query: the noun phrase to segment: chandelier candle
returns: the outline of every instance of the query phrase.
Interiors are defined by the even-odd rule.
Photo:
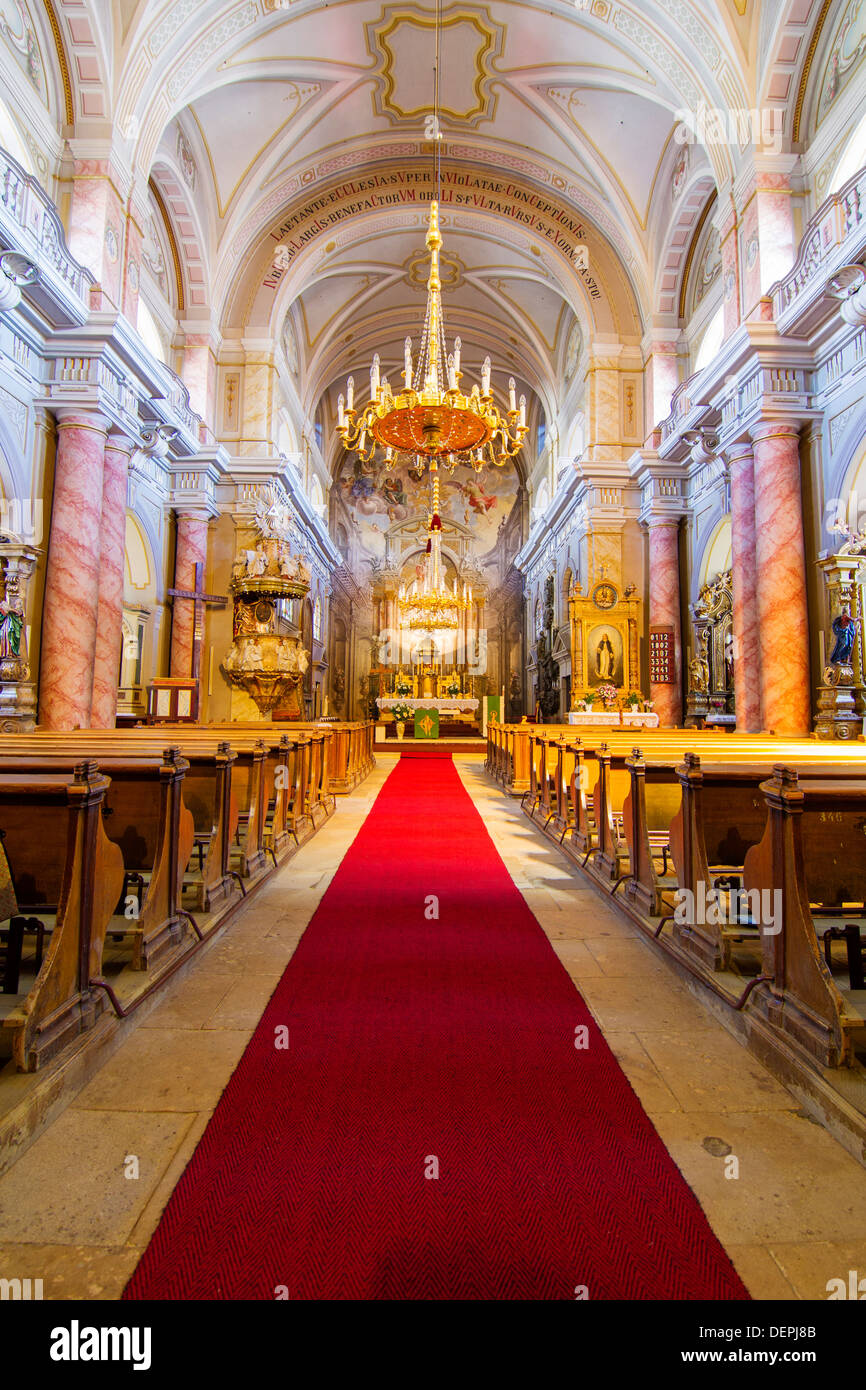
[[[395,397],[386,377],[382,377],[379,353],[374,355],[370,375],[370,402],[359,414],[354,407],[354,378],[348,378],[346,396],[338,399],[337,431],[346,449],[355,450],[364,461],[371,461],[378,446],[385,450],[385,468],[390,471],[398,464],[413,466],[418,473],[440,461],[450,470],[463,463],[478,471],[488,462],[501,467],[521,449],[527,433],[525,396],[517,402],[515,380],[509,379],[509,410],[502,414],[491,394],[491,365],[489,355],[482,366],[480,391],[476,383],[468,395],[461,389],[461,339],[456,337],[452,354],[447,351],[442,310],[439,259],[442,242],[438,219],[439,201],[432,201],[426,244],[430,252],[427,306],[419,353],[413,364],[411,337],[406,338],[404,346],[403,389]]]

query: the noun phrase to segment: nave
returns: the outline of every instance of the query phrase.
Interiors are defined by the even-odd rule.
[[[118,1298],[129,1281],[132,1296],[181,1297],[304,1297],[573,1297],[581,1284],[589,1297],[815,1298],[866,1254],[866,1209],[861,1168],[733,1038],[668,965],[494,785],[477,757],[449,759],[385,759],[228,927],[0,1181],[0,1254],[6,1267],[46,1277],[46,1298]],[[291,1110],[253,1085],[264,1063],[315,1068],[323,1087],[302,1126],[305,1086],[295,1079]],[[406,839],[434,787],[438,830],[412,842],[398,874],[388,867],[395,838]],[[551,1035],[564,1022],[590,1025],[589,1048],[551,1046]],[[581,1175],[580,1159],[599,1162],[606,1116],[616,1168]],[[673,1216],[651,1269],[646,1259],[654,1215]],[[581,1084],[586,1086],[566,1154],[558,1129]],[[353,1226],[372,1199],[389,1218]],[[230,1189],[218,1203],[219,1164],[230,1157]],[[505,920],[486,922],[478,886],[484,880],[491,908]],[[273,1048],[275,1020],[289,1027],[289,1049]],[[524,1228],[514,1218],[530,1192],[534,1217]],[[439,919],[423,917],[428,894],[439,896]],[[348,1132],[352,1106],[364,1105],[366,1121]],[[404,920],[411,895],[417,894],[417,926]],[[299,1264],[296,1239],[303,1215],[307,1241]],[[447,1142],[419,1142],[427,1124]],[[535,1090],[516,1084],[535,1064]],[[383,1109],[397,1097],[411,1102],[395,1115]],[[438,1179],[424,1176],[432,1156],[441,1163]],[[407,1023],[428,1047],[407,1045]],[[396,983],[412,986],[411,999],[400,1001]],[[70,1171],[69,1151],[90,1157]],[[278,1138],[293,1143],[289,1166]],[[229,1281],[259,1279],[254,1290]]]

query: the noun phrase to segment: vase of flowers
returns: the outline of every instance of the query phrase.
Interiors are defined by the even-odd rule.
[[[618,692],[616,687],[608,683],[599,686],[595,693],[604,705],[605,710],[609,710],[616,707],[618,700]]]
[[[397,739],[400,740],[404,738],[406,722],[412,717],[412,709],[406,704],[396,704],[392,710],[396,723]]]
[[[457,698],[460,696],[461,692],[459,681],[454,678],[452,678],[446,687],[446,693],[449,698]]]
[[[643,702],[643,698],[640,692],[634,691],[630,691],[625,697],[625,702],[630,712],[637,712],[642,706]]]
[[[402,697],[407,697],[411,695],[412,691],[412,685],[404,675],[398,675],[395,684],[395,695]]]

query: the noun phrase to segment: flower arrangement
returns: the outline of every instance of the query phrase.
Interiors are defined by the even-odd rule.
[[[412,685],[404,675],[397,676],[395,684],[395,694],[398,696],[409,696],[412,692]]]
[[[589,690],[576,698],[575,705],[576,710],[580,712],[591,712],[596,692]]]
[[[452,698],[456,698],[460,695],[461,691],[460,685],[458,680],[453,678],[446,687],[446,694]]]
[[[605,683],[597,687],[596,693],[606,708],[611,708],[615,706],[619,697],[619,693],[616,687],[609,683]]]
[[[643,704],[643,698],[641,693],[636,691],[630,691],[624,698],[624,703],[633,711]]]
[[[392,712],[396,721],[404,723],[410,720],[413,714],[411,707],[406,704],[398,704],[392,707]]]

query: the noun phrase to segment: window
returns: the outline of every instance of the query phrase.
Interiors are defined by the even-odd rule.
[[[144,300],[139,297],[137,317],[137,327],[139,334],[148,350],[159,360],[168,365],[166,348],[162,333],[152,312]]]
[[[4,105],[0,102],[0,146],[8,152],[23,168],[29,174],[33,174],[34,170],[31,157],[16,126]]]
[[[724,309],[720,307],[710,321],[701,339],[699,348],[695,358],[694,371],[698,372],[711,363],[719,352],[724,338]]]
[[[845,148],[828,186],[828,196],[836,192],[866,164],[866,117],[863,117]]]

